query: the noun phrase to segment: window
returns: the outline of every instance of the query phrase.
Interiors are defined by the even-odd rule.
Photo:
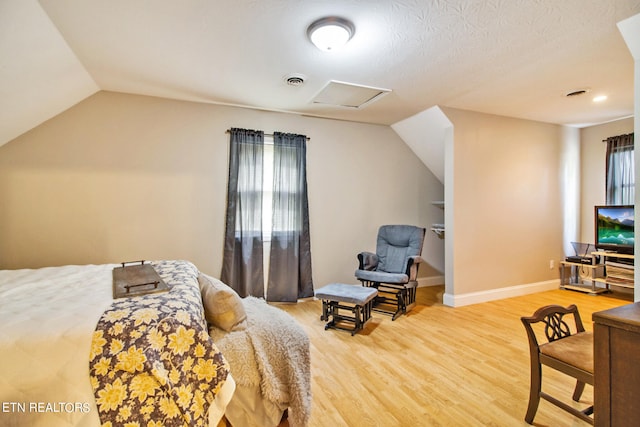
[[[228,131],[231,135],[225,242],[221,279],[232,286],[242,297],[249,295],[261,296],[265,294],[262,284],[265,277],[264,272],[268,270],[268,277],[266,297],[271,301],[292,301],[313,295],[311,268],[308,201],[306,179],[306,136],[276,132],[271,136],[264,135],[264,132],[233,128]]]
[[[619,205],[634,204],[635,194],[635,173],[634,150],[634,133],[630,134],[611,137],[606,140],[607,144],[606,175],[606,203],[609,205]]]
[[[263,175],[262,190],[262,223],[263,237],[264,241],[270,241],[272,232],[273,210],[272,208],[273,204],[274,154],[273,137],[266,135],[264,142],[265,142],[263,158]]]
[[[236,227],[236,233],[251,231],[256,234],[260,233],[260,224],[263,241],[270,242],[273,231],[282,232],[300,230],[300,225],[294,220],[300,217],[289,212],[295,207],[286,201],[295,200],[298,188],[290,184],[295,182],[298,171],[289,161],[280,159],[293,155],[292,150],[282,149],[278,157],[278,171],[274,175],[275,164],[273,135],[264,135],[264,144],[261,148],[262,159],[258,154],[256,158],[256,162],[253,166],[247,165],[239,169],[239,187],[240,199],[248,203],[247,200],[254,201],[261,206],[260,212],[241,209],[237,210]],[[251,221],[241,217],[242,213],[252,215],[256,213],[261,216],[261,221]],[[279,200],[285,202],[274,205],[274,186],[278,189]],[[255,224],[249,231],[246,224]],[[278,185],[273,181],[278,178]],[[274,216],[277,220],[274,226]],[[262,178],[258,179],[261,173]]]

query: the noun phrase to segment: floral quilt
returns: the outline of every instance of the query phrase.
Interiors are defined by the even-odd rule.
[[[183,261],[163,261],[150,263],[170,288],[169,292],[115,300],[99,321],[93,336],[90,354],[90,377],[102,426],[145,426],[206,426],[208,422],[208,408],[229,374],[229,365],[209,336],[203,313],[202,301],[197,280],[198,271],[193,264]]]

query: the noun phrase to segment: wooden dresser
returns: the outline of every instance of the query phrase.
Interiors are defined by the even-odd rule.
[[[635,303],[599,312],[593,313],[594,329],[594,411],[595,426],[604,427],[640,426],[640,303]]]

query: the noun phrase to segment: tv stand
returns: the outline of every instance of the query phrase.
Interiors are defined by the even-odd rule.
[[[608,251],[596,251],[591,254],[600,257],[600,265],[604,265],[605,269],[605,275],[596,279],[596,281],[605,285],[605,289],[610,290],[610,286],[634,289],[634,254],[629,254],[619,253]]]
[[[589,264],[580,263],[568,261],[564,261],[560,262],[560,288],[570,290],[585,292],[594,295],[610,291],[608,289],[597,285],[605,273],[605,266],[602,264],[595,264],[595,256],[593,262]]]
[[[584,292],[594,295],[611,291],[611,286],[634,289],[634,255],[607,251],[595,251],[590,254],[595,260],[590,264],[586,264],[564,261],[560,263],[560,288]],[[599,258],[599,262],[594,261]]]

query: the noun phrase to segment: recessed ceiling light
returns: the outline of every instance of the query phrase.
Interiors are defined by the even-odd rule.
[[[352,38],[355,33],[355,27],[353,23],[343,18],[331,16],[316,20],[307,28],[307,34],[312,43],[321,50],[326,51],[331,51],[339,48],[344,45]]]
[[[596,96],[593,98],[593,102],[602,102],[606,100],[607,98],[607,96],[605,95],[598,95],[600,96]]]

